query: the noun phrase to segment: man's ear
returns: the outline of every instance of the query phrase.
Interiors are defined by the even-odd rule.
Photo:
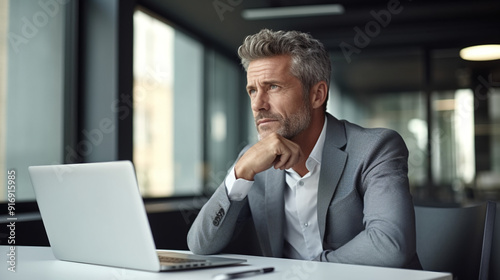
[[[328,86],[325,81],[320,81],[312,87],[310,93],[310,97],[311,105],[313,109],[320,108],[326,102],[328,94]]]

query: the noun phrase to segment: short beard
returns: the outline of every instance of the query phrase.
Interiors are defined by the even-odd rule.
[[[258,114],[255,118],[256,123],[260,119],[264,118],[268,118],[276,120],[280,123],[280,128],[275,132],[283,137],[291,140],[298,135],[307,128],[308,128],[311,122],[311,113],[312,109],[309,103],[308,96],[305,96],[303,104],[299,111],[295,113],[286,119],[284,119],[281,115],[277,114],[273,114],[262,112]],[[257,126],[259,140],[261,140],[261,134]]]

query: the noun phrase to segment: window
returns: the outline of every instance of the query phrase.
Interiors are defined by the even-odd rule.
[[[0,201],[5,201],[6,195],[5,178],[6,170],[16,169],[16,201],[34,200],[34,195],[28,173],[28,166],[32,165],[60,163],[63,157],[63,130],[64,42],[65,12],[64,5],[57,2],[49,9],[42,7],[42,2],[34,1],[0,1],[0,164],[1,170],[0,181]]]
[[[492,148],[492,156],[491,173],[496,174],[497,179],[495,180],[497,184],[500,184],[500,136],[500,88],[494,88],[496,89],[491,88],[490,91],[489,115],[491,122],[489,130],[491,137],[490,144]]]
[[[201,194],[203,186],[203,47],[200,43],[162,21],[139,9],[134,13],[134,88],[133,92],[134,108],[134,135],[133,158],[140,187],[144,197],[152,197]]]
[[[8,14],[8,1],[0,1],[0,171],[0,202],[5,201],[7,192],[3,189],[6,181],[5,153],[6,117],[6,108],[7,92],[6,94],[7,86],[6,87],[7,79],[7,54]]]
[[[206,66],[206,77],[207,81],[206,92],[206,120],[205,125],[206,129],[205,142],[205,183],[206,187],[205,192],[210,193],[216,189],[223,181],[241,149],[257,139],[253,116],[250,108],[249,99],[245,89],[246,81],[243,77],[245,73],[243,68],[229,59],[214,51],[207,51]]]
[[[462,89],[454,91],[446,91],[434,92],[432,103],[433,117],[432,124],[433,130],[431,148],[432,155],[433,181],[438,185],[445,186],[449,186],[456,191],[462,191],[464,187],[472,185],[475,175],[474,115],[474,103],[472,90],[468,89]]]
[[[475,112],[480,111],[479,115],[475,121],[475,136],[476,144],[475,148],[476,164],[475,193],[484,200],[500,200],[500,88],[491,86],[493,84],[498,85],[499,78],[483,76],[479,76],[478,80],[480,80],[482,85],[486,88],[484,92],[478,93],[477,88],[473,95]],[[482,101],[487,100],[487,107],[486,109],[476,105]]]

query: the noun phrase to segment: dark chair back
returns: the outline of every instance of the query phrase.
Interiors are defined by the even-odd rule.
[[[415,206],[417,243],[417,252],[424,270],[434,271],[451,272],[455,279],[462,280],[476,279],[487,280],[488,266],[490,258],[489,249],[483,250],[486,246],[491,248],[491,242],[493,227],[489,228],[485,227],[485,223],[487,220],[487,209],[494,207],[494,203],[486,203],[470,207],[450,208],[424,207],[420,206]]]
[[[493,234],[492,243],[491,249],[492,249],[491,253],[489,278],[491,280],[500,279],[500,205],[496,204],[496,210]]]

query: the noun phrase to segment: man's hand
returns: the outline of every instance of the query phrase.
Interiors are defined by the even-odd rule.
[[[281,169],[282,170],[290,168],[297,164],[303,155],[299,145],[283,137],[276,133],[273,133],[262,139],[248,150],[244,154],[238,161],[235,166],[235,174],[237,179],[241,178],[252,181],[256,174],[266,170],[272,166],[277,169]]]

